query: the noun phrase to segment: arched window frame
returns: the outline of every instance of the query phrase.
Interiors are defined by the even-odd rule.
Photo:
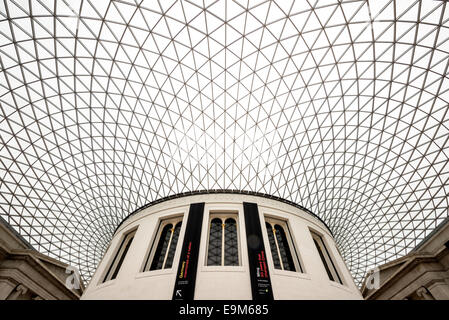
[[[231,213],[210,213],[208,221],[205,257],[205,267],[236,267],[242,265],[241,252],[241,242],[239,229],[240,227],[239,225],[238,214],[233,212]],[[221,236],[222,240],[221,245],[221,261],[220,265],[208,265],[209,252],[210,240],[211,224],[214,219],[220,219],[222,224],[222,229]],[[232,218],[235,222],[237,239],[237,255],[238,263],[235,265],[225,265],[225,242],[226,234],[225,229],[226,225],[225,221]]]
[[[103,283],[112,280],[116,279],[125,259],[127,256],[132,243],[137,231],[137,226],[128,231],[123,233],[123,236],[121,237],[120,244],[115,250],[112,261],[108,265],[107,270],[101,282]]]
[[[181,239],[180,238],[181,230],[182,228],[183,216],[176,216],[174,217],[164,218],[160,220],[159,225],[157,229],[157,233],[153,241],[148,255],[142,270],[142,272],[148,272],[164,270],[171,270],[175,264],[174,257],[176,254],[176,250],[179,245]],[[156,253],[161,239],[162,233],[167,225],[171,225],[170,236],[164,256],[162,267],[156,269],[152,268],[155,258]],[[176,245],[173,248],[173,260],[170,266],[167,266],[167,259],[172,248],[172,245]],[[173,243],[173,240],[176,226],[180,223],[180,227],[176,244]]]
[[[329,247],[323,235],[313,230],[310,230],[313,241],[319,255],[321,261],[329,279],[331,281],[344,285],[340,271],[339,271],[333,256],[331,252],[329,252],[328,247]]]
[[[267,249],[269,249],[274,268],[277,270],[281,270],[287,272],[305,273],[304,272],[303,264],[301,262],[296,248],[297,248],[292,237],[289,226],[287,221],[281,218],[277,218],[268,216],[265,216],[265,222],[262,227],[265,232],[267,232],[266,225],[267,223],[271,226],[274,237],[276,247],[276,251],[280,264],[280,268],[277,268],[274,263],[274,259],[271,245],[268,233],[266,234],[268,241],[268,245]],[[286,237],[288,247],[295,270],[287,270],[285,269],[279,246],[278,240],[276,236],[276,231],[275,227],[276,225],[280,226],[283,230]]]

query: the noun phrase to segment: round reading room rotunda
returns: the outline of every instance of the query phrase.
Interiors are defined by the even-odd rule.
[[[203,299],[253,299],[257,300],[286,299],[363,299],[335,243],[332,233],[324,222],[311,212],[289,201],[262,194],[225,191],[212,191],[178,195],[149,204],[128,216],[118,227],[107,250],[82,298],[87,299],[176,299],[180,300]]]

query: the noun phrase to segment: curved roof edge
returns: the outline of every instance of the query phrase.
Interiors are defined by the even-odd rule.
[[[213,194],[234,194],[256,196],[273,200],[288,204],[301,210],[307,213],[313,217],[321,222],[328,230],[332,236],[334,236],[331,230],[327,224],[317,215],[310,210],[298,204],[286,199],[268,194],[250,191],[231,189],[209,189],[211,190],[206,190],[190,191],[176,194],[158,199],[146,204],[132,212],[121,221],[114,231],[114,235],[123,223],[128,219],[138,213],[150,207],[163,202],[179,198],[196,195]]]

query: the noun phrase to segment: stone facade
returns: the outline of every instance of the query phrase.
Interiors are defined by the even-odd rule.
[[[74,268],[68,268],[68,265],[46,256],[38,252],[9,225],[5,220],[0,217],[0,300],[78,300],[84,288],[82,283],[74,272]],[[74,289],[70,290],[66,285],[66,281],[73,285]],[[69,269],[69,273],[65,272]]]
[[[407,255],[401,258],[381,266],[367,275],[362,290],[362,294],[367,300],[449,300],[449,218],[447,218],[413,250]]]

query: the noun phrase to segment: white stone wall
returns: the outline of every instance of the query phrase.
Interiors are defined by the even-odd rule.
[[[309,214],[293,206],[263,197],[237,194],[203,194],[183,197],[163,202],[150,207],[127,219],[119,228],[81,299],[171,299],[173,291],[190,203],[205,202],[195,293],[195,299],[251,299],[251,291],[243,209],[243,201],[258,203],[261,224],[271,280],[275,299],[363,299],[335,245],[331,235],[323,223]],[[240,266],[226,267],[206,266],[209,213],[218,211],[229,211],[238,213],[238,223],[240,258]],[[160,219],[179,214],[184,215],[182,226],[172,269],[141,272],[155,236]],[[264,216],[276,217],[287,220],[304,273],[279,270],[274,268],[264,224]],[[138,227],[136,235],[116,279],[101,283],[124,234]],[[311,236],[310,229],[322,235],[344,285],[329,280]]]

